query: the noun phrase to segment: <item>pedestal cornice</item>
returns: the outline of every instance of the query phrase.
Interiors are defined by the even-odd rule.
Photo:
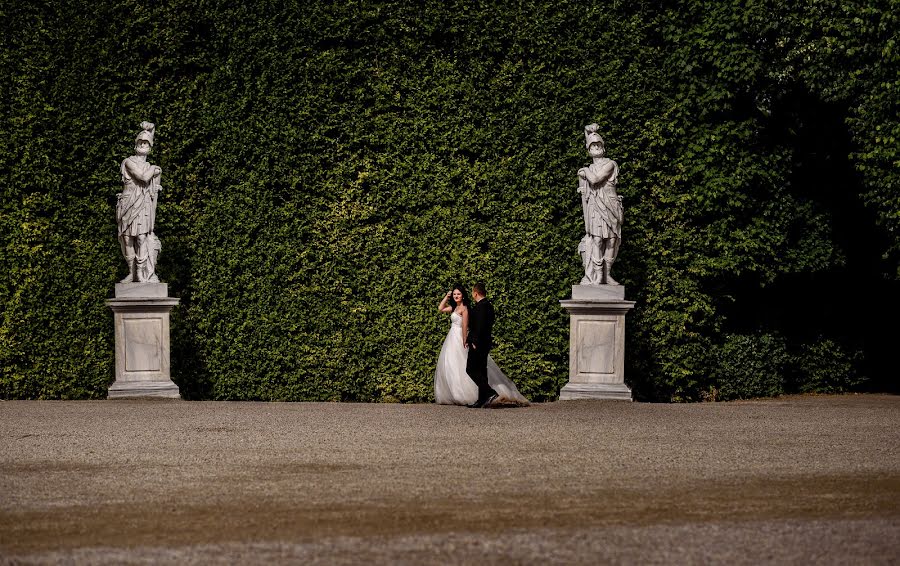
[[[180,303],[180,299],[176,298],[135,297],[123,298],[106,299],[106,305],[116,312],[133,311],[170,309]]]
[[[617,300],[597,300],[568,299],[559,301],[562,307],[571,313],[586,314],[593,312],[598,312],[599,310],[620,312],[624,313],[632,309],[636,303],[635,301]]]

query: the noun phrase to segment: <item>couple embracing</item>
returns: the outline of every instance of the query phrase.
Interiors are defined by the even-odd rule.
[[[475,283],[472,292],[475,303],[470,309],[466,291],[461,285],[457,285],[445,295],[438,307],[439,311],[450,314],[451,327],[441,349],[434,378],[435,403],[465,405],[473,408],[488,407],[494,405],[528,405],[527,399],[521,395],[511,380],[507,378],[489,355],[492,344],[492,329],[494,321],[494,310],[483,283]]]

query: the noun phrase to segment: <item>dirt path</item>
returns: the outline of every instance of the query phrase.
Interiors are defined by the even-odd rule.
[[[483,410],[427,405],[296,404],[133,401],[75,402],[0,402],[0,562],[185,563],[285,562],[320,563],[681,563],[690,562],[897,563],[900,551],[900,397],[868,396],[798,397],[743,403],[674,405],[576,401],[538,405],[523,409]]]

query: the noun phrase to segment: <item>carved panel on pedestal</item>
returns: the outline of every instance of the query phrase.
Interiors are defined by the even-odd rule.
[[[581,320],[578,325],[577,335],[579,342],[577,362],[577,374],[615,374],[615,338],[616,322],[612,320]]]
[[[132,318],[123,320],[125,336],[125,370],[129,372],[160,371],[162,355],[162,319],[158,317],[151,318]]]

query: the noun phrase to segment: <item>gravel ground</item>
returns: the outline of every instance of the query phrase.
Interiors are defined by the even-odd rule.
[[[900,397],[875,395],[794,397],[748,402],[678,405],[585,401],[539,404],[527,408],[484,410],[428,405],[142,401],[54,402],[0,402],[0,563],[161,563],[207,564],[247,562],[328,564],[379,563],[406,564],[486,563],[501,564],[842,563],[897,564],[900,554]]]

